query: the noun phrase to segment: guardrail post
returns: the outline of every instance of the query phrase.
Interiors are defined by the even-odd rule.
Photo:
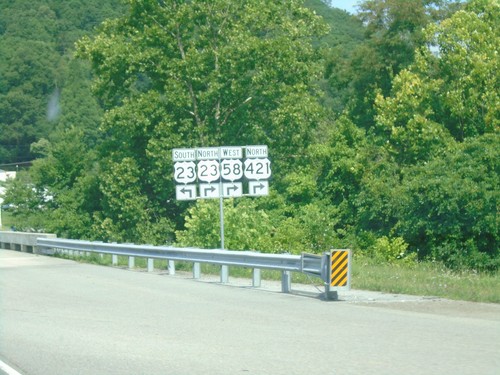
[[[201,271],[200,263],[196,262],[194,263],[193,264],[193,278],[196,279],[200,279]]]
[[[112,265],[115,266],[118,264],[118,255],[114,254],[112,254]]]
[[[221,266],[220,281],[222,283],[228,283],[228,278],[229,274],[228,267],[227,265],[223,265]]]
[[[175,275],[175,261],[171,260],[169,260],[168,263],[168,269],[169,275]]]
[[[154,270],[154,259],[150,258],[148,258],[147,265],[147,271],[149,272],[153,272]]]
[[[252,286],[255,287],[260,287],[261,285],[261,270],[257,268],[254,268],[252,271]]]
[[[282,292],[285,293],[290,293],[291,291],[291,275],[290,271],[282,271]]]
[[[128,268],[131,269],[133,269],[135,265],[135,258],[133,256],[129,256],[128,264]]]
[[[334,301],[338,301],[338,291],[334,290],[331,290],[331,288],[329,284],[327,282],[325,285],[325,300]]]

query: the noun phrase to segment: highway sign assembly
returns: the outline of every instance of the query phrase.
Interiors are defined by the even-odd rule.
[[[172,156],[174,163],[174,179],[176,183],[176,200],[187,200],[252,196],[264,196],[269,194],[269,184],[268,180],[271,176],[271,163],[269,159],[267,146],[263,145],[255,146],[233,146],[173,149]]]

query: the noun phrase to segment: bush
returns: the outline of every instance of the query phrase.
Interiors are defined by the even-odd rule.
[[[403,181],[400,202],[400,219],[395,232],[402,237],[414,248],[419,250],[422,257],[433,257],[453,267],[473,266],[491,268],[500,261],[499,243],[500,237],[498,226],[499,175],[500,141],[499,135],[491,134],[467,141],[459,145],[456,150],[450,150],[444,159],[436,159],[425,165],[414,167],[407,172]]]
[[[406,263],[414,263],[416,259],[416,253],[407,253],[408,245],[402,237],[390,238],[386,236],[377,239],[373,247],[373,252],[374,258],[382,262],[394,263],[400,261]]]
[[[498,257],[494,258],[486,253],[480,252],[472,240],[470,240],[459,246],[453,242],[444,243],[437,247],[436,248],[433,254],[434,258],[443,261],[446,266],[453,269],[462,270],[471,269],[479,272],[486,271],[494,271],[500,269],[500,258]]]

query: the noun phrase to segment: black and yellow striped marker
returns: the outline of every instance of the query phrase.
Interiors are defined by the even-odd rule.
[[[331,263],[330,282],[330,286],[335,287],[344,287],[348,286],[349,270],[349,250],[331,250]]]

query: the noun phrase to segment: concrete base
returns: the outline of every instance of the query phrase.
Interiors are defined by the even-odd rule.
[[[55,234],[41,233],[24,232],[4,231],[0,231],[0,248],[30,253],[41,253],[42,251],[37,248],[37,238],[54,238],[58,237]]]

